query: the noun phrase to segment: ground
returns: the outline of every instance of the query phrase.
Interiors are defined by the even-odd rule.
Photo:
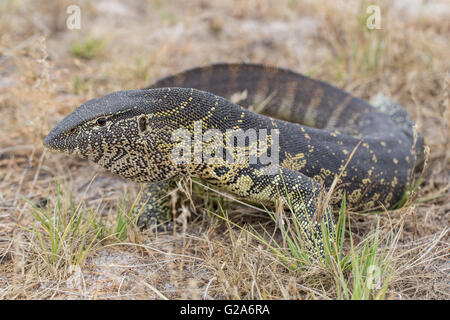
[[[357,298],[412,299],[448,299],[450,295],[449,263],[450,165],[449,130],[450,114],[448,96],[450,77],[449,40],[450,30],[450,5],[445,0],[415,1],[221,1],[47,1],[7,0],[0,3],[0,258],[0,299],[312,299]],[[116,90],[141,88],[160,77],[189,68],[218,62],[253,62],[284,67],[333,84],[365,99],[381,91],[405,107],[424,136],[428,149],[424,171],[417,174],[416,186],[403,207],[374,214],[343,212],[351,226],[346,233],[344,252],[353,254],[354,263],[350,269],[300,262],[286,249],[286,236],[266,213],[218,194],[194,181],[186,182],[172,198],[175,211],[180,212],[180,227],[173,232],[155,235],[137,229],[128,214],[140,191],[140,186],[111,175],[86,161],[45,151],[41,141],[52,127],[82,102]],[[69,5],[77,5],[81,14],[80,30],[69,30],[66,23]],[[369,5],[377,5],[380,10],[380,29],[369,29],[366,22],[370,19]],[[376,260],[375,289],[371,288],[369,256]],[[380,236],[372,255],[366,255],[363,246]],[[283,253],[273,251],[275,241]],[[358,272],[356,259],[365,267]]]

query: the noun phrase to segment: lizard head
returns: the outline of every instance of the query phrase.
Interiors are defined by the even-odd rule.
[[[91,100],[81,105],[57,125],[44,140],[43,145],[52,151],[79,156],[92,161],[112,172],[129,179],[139,182],[151,182],[160,181],[173,177],[177,172],[170,160],[166,146],[170,140],[170,135],[166,135],[161,123],[155,115],[162,107],[152,90],[131,90],[111,93],[103,97]]]

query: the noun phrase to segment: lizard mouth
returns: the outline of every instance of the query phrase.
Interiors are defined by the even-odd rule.
[[[55,152],[60,152],[59,148],[55,145],[55,137],[54,130],[52,130],[45,138],[43,141],[43,145],[48,149]]]
[[[50,134],[48,134],[43,141],[43,145],[47,148],[51,150],[53,150],[52,146],[51,145],[51,139]]]
[[[72,154],[69,151],[65,146],[65,139],[61,139],[61,136],[60,131],[58,127],[56,127],[44,138],[43,143],[43,145],[48,149],[53,152],[68,154]]]

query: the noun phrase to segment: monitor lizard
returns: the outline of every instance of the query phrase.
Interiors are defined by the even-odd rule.
[[[139,224],[152,228],[163,225],[170,220],[168,204],[166,195],[183,176],[198,177],[221,190],[253,202],[273,204],[279,201],[297,215],[307,239],[323,254],[323,228],[333,231],[332,204],[339,202],[345,192],[348,205],[357,209],[369,209],[381,206],[388,207],[399,201],[412,177],[414,169],[423,160],[423,139],[406,112],[400,105],[381,95],[374,97],[371,104],[331,85],[285,69],[255,64],[216,64],[185,71],[159,80],[144,89],[113,92],[103,97],[87,101],[60,122],[45,138],[44,145],[53,151],[76,155],[90,160],[118,175],[136,182],[149,184],[141,206]],[[200,136],[201,146],[189,145],[181,153],[182,162],[173,151],[199,132],[204,133],[224,134],[223,140]],[[338,183],[331,202],[321,207],[319,201],[332,184],[335,178]],[[227,145],[230,133],[244,132],[244,146]],[[245,155],[244,161],[228,161],[227,155],[239,151]],[[265,144],[250,138],[255,138],[252,129],[258,134],[265,133]],[[269,148],[273,157],[276,153],[276,161],[267,162]],[[209,154],[216,161],[205,161],[205,154]],[[188,136],[187,140],[179,136],[180,132]],[[256,155],[256,160],[250,161],[250,155]]]

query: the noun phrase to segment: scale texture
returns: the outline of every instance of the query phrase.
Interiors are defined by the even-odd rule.
[[[371,209],[382,206],[390,207],[401,199],[417,165],[423,159],[423,140],[404,109],[396,103],[381,95],[376,96],[370,104],[330,85],[284,69],[250,64],[219,64],[189,70],[160,80],[141,90],[120,91],[86,102],[59,123],[43,141],[51,150],[80,156],[91,160],[114,173],[134,181],[150,184],[140,209],[140,224],[152,227],[166,226],[170,220],[167,194],[183,176],[196,176],[219,189],[249,201],[266,204],[281,203],[296,215],[307,238],[323,252],[323,225],[331,232],[333,228],[331,205],[321,206],[321,200],[337,176],[337,184],[331,204],[339,203],[345,193],[348,206],[357,209]],[[184,163],[175,158],[174,148],[178,148],[183,138],[173,139],[180,132],[195,138],[201,131],[201,145],[188,146],[192,154],[183,153]],[[238,132],[248,133],[242,146],[230,146],[228,136]],[[260,138],[256,143],[252,137],[253,131],[259,134],[266,131],[267,144],[262,149]],[[244,161],[226,161],[226,154],[245,154]],[[208,139],[206,132],[223,133],[224,140]],[[221,161],[207,162],[204,154],[212,155]],[[268,149],[272,158],[277,153],[276,162],[267,163]],[[221,148],[225,151],[222,155],[213,154]],[[248,161],[251,154],[256,155],[256,161]]]

